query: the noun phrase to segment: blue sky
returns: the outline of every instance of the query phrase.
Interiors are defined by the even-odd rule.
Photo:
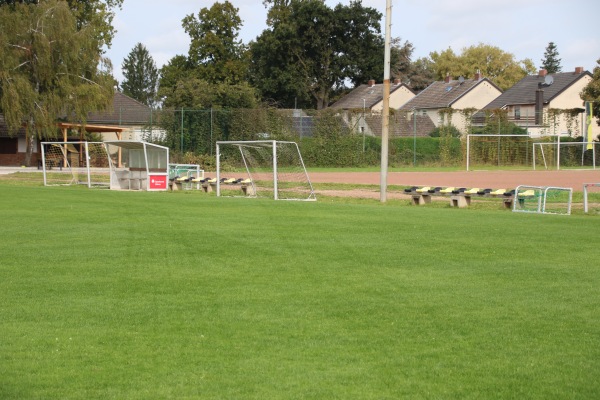
[[[442,51],[449,47],[459,54],[463,48],[482,43],[496,46],[514,55],[518,61],[529,57],[539,69],[546,47],[552,40],[556,45],[564,72],[573,70],[580,65],[591,72],[600,58],[600,33],[597,28],[600,11],[600,0],[505,0],[501,1],[491,0],[392,0],[392,37],[399,37],[412,43],[415,48],[413,59],[428,56],[431,51]],[[112,61],[116,79],[122,80],[121,65],[125,57],[138,42],[144,44],[151,54],[159,68],[176,54],[187,54],[190,39],[181,26],[181,20],[188,14],[197,14],[201,8],[209,7],[216,1],[210,0],[124,0],[123,10],[117,10],[114,25],[117,30],[112,47],[106,54]],[[239,37],[246,43],[254,39],[265,29],[266,11],[261,0],[229,0],[239,11],[243,24]],[[363,0],[362,5],[376,8],[385,16],[386,0]],[[332,7],[337,3],[350,4],[348,0],[336,1],[326,0],[327,4]],[[381,25],[384,34],[385,25],[383,19]],[[380,82],[383,77],[374,77]]]

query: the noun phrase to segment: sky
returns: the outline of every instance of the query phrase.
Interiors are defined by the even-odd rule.
[[[596,28],[600,13],[600,0],[453,0],[392,0],[391,25],[391,36],[412,43],[414,47],[413,60],[450,48],[458,55],[464,48],[480,44],[492,45],[514,55],[517,61],[529,58],[539,68],[549,42],[554,42],[557,48],[563,72],[573,71],[580,66],[592,73],[600,56],[600,31]],[[174,56],[180,54],[187,55],[190,39],[181,26],[181,20],[188,14],[197,15],[200,9],[211,7],[215,0],[124,0],[122,10],[117,10],[113,24],[117,30],[111,48],[105,53],[112,61],[115,78],[120,82],[124,79],[121,70],[122,62],[137,43],[141,43],[148,49],[159,69]],[[245,44],[255,39],[266,27],[266,11],[261,0],[229,0],[238,10],[243,23],[239,37]],[[373,7],[382,13],[381,33],[385,35],[385,18],[386,0],[362,0],[363,6]],[[349,5],[349,0],[325,1],[331,8],[339,3]],[[373,77],[379,82],[384,78]]]

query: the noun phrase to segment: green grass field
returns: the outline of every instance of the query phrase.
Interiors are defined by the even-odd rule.
[[[446,207],[409,207],[403,203],[277,202],[271,200],[218,198],[204,193],[180,192],[167,193],[121,192],[68,187],[44,187],[0,181],[0,398],[13,399],[148,399],[152,398],[203,399],[507,399],[588,399],[600,397],[600,273],[598,242],[599,218],[586,215],[558,216],[514,213],[498,209],[453,209]]]

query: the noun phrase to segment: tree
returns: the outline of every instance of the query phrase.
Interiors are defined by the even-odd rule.
[[[238,37],[242,22],[238,14],[238,10],[228,0],[223,3],[216,2],[209,8],[201,8],[197,18],[192,14],[186,16],[182,21],[184,29],[190,36],[191,42],[188,54],[188,59],[194,70],[195,77],[211,82],[228,82],[234,84],[247,80],[247,64],[245,58],[246,48]]]
[[[4,114],[11,135],[25,124],[27,135],[26,165],[30,165],[34,139],[56,135],[56,119],[62,116],[85,124],[88,112],[105,109],[112,101],[114,80],[111,75],[110,62],[102,58],[99,49],[98,28],[93,20],[89,26],[78,27],[76,18],[65,1],[49,0],[36,5],[19,4],[9,7],[0,7],[0,24],[3,28],[0,34],[0,109]]]
[[[123,73],[125,78],[121,85],[123,93],[151,107],[155,105],[157,100],[158,80],[158,71],[155,63],[151,55],[143,44],[138,43],[123,61],[122,66]]]
[[[282,105],[290,107],[299,103],[304,107],[308,107],[312,103],[318,109],[327,107],[332,93],[347,81],[362,83],[369,79],[383,77],[383,39],[379,33],[381,14],[376,9],[365,7],[358,1],[353,1],[347,6],[339,4],[333,9],[329,8],[323,0],[266,0],[265,4],[272,4],[269,14],[269,27],[251,44],[252,62],[252,82],[261,92],[263,98],[279,100]]]
[[[190,36],[191,42],[187,56],[181,55],[174,56],[160,71],[159,95],[164,101],[165,107],[221,107],[226,108],[256,105],[256,92],[247,84],[248,68],[248,54],[246,47],[238,38],[242,20],[238,17],[238,9],[226,0],[224,3],[214,3],[211,8],[202,8],[196,17],[192,14],[185,17],[182,22],[183,27]],[[193,88],[192,82],[198,86]]]
[[[558,58],[559,54],[556,46],[554,42],[550,42],[546,48],[542,62],[541,68],[545,69],[550,74],[561,72],[562,68],[560,64],[561,60],[562,59]]]
[[[180,80],[175,87],[171,90],[170,94],[165,100],[164,106],[175,108],[189,108],[199,110],[213,108],[253,108],[257,106],[255,90],[246,83],[242,83],[237,85],[231,85],[227,83],[212,83],[196,78],[191,78],[184,80]]]
[[[461,76],[467,78],[471,77],[478,71],[488,78],[503,90],[510,88],[521,79],[527,75],[535,72],[535,68],[533,62],[529,59],[525,59],[521,61],[516,61],[514,55],[503,51],[499,48],[494,46],[484,44],[480,44],[476,46],[471,46],[463,49],[461,55],[456,55],[452,49],[448,49],[440,53],[434,52],[430,54],[435,75],[438,80],[442,80],[448,75],[455,78]]]
[[[100,50],[104,46],[110,47],[115,33],[114,27],[112,25],[112,21],[114,17],[114,10],[122,6],[123,0],[68,0],[67,2],[77,21],[77,29],[85,28],[89,29],[93,27]],[[0,0],[0,6],[6,5],[27,4],[33,5],[40,4],[40,0]]]
[[[433,63],[428,57],[423,57],[412,62],[408,73],[406,77],[406,82],[411,89],[418,92],[423,90],[436,80]]]
[[[593,75],[592,79],[588,85],[584,88],[580,95],[583,100],[586,101],[592,102],[593,106],[593,115],[595,116],[597,124],[600,126],[600,59],[597,59],[597,65],[593,71]]]

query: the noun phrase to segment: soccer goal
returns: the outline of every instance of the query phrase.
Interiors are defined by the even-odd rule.
[[[599,142],[563,142],[558,141],[554,142],[539,142],[533,143],[533,169],[542,168],[548,170],[554,169],[558,170],[562,169],[596,169],[596,163],[598,155],[597,148]]]
[[[307,172],[297,142],[265,140],[263,141],[220,141],[216,143],[217,167],[216,188],[217,196],[269,197],[278,200],[316,200],[315,193]]]
[[[583,204],[585,213],[600,213],[600,183],[584,183],[583,188]]]
[[[515,190],[515,198],[513,204],[513,211],[516,212],[571,215],[572,195],[572,188],[555,187],[547,186],[534,186],[520,185]]]
[[[42,142],[41,146],[44,186],[70,185],[85,185],[90,188],[95,187],[108,187],[110,182],[110,177],[108,171],[108,159],[105,147],[102,142],[77,142]]]
[[[533,139],[526,135],[505,135],[499,134],[495,135],[485,134],[467,134],[466,155],[466,170],[484,169],[492,167],[505,167],[527,169],[531,169],[533,156],[532,147]]]

